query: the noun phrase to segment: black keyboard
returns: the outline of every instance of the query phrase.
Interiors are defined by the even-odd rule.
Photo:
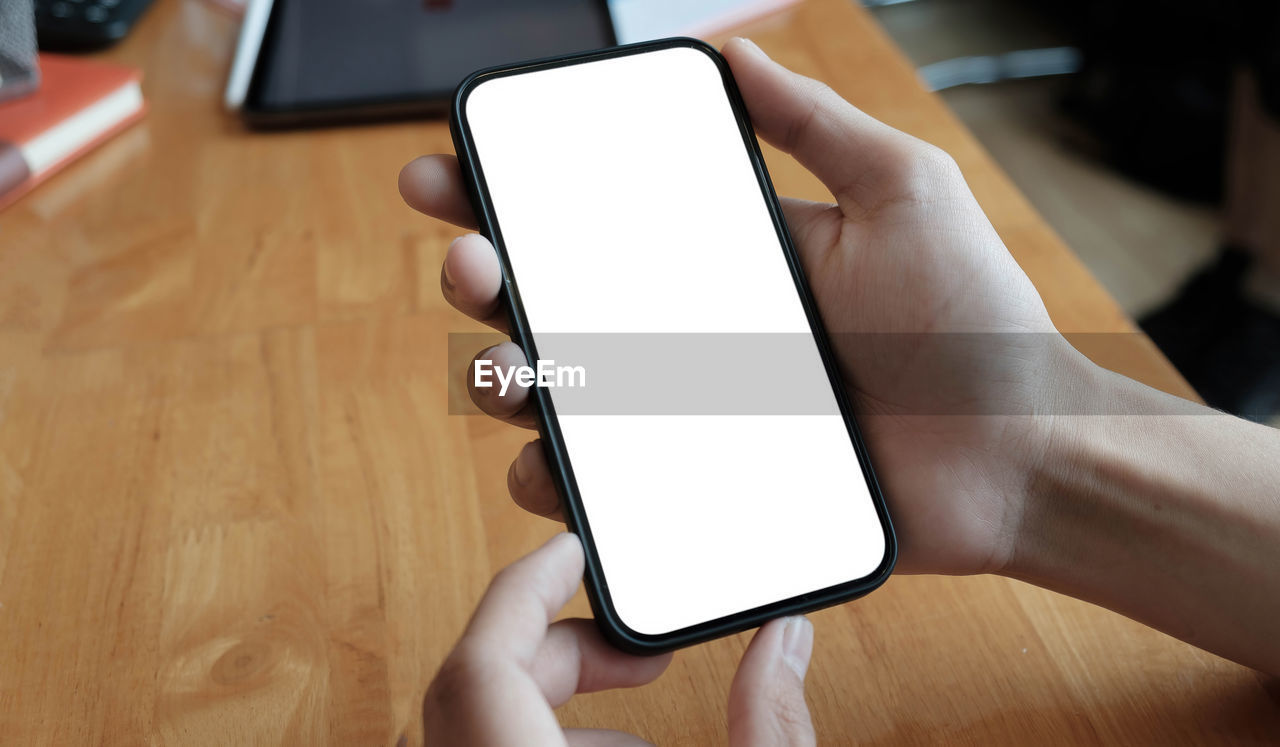
[[[40,48],[49,51],[68,51],[97,49],[111,45],[126,35],[153,0],[34,0],[38,43]]]

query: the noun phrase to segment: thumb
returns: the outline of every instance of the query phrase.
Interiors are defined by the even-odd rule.
[[[883,188],[891,189],[900,182],[924,144],[920,141],[877,120],[856,108],[823,83],[793,72],[770,59],[755,43],[742,38],[734,38],[724,45],[723,54],[730,65],[757,134],[794,157],[821,180],[843,206],[847,201],[864,205],[878,202],[878,195],[864,192]]]
[[[729,739],[731,747],[757,747],[765,745],[815,745],[816,739],[804,696],[804,680],[813,646],[813,626],[805,617],[790,617],[772,621],[758,631],[744,655],[731,687],[729,702]]]

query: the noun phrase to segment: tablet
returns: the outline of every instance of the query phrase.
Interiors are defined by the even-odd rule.
[[[494,65],[613,46],[615,38],[606,0],[364,0],[278,0],[256,4],[261,11],[251,34],[256,55],[250,64],[237,54],[236,66],[246,71],[238,104],[244,117],[251,125],[267,127],[333,123],[445,112],[455,87],[473,70]]]

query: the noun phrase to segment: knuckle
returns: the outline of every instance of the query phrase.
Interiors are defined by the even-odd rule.
[[[923,149],[924,153],[922,157],[929,169],[945,177],[960,177],[961,173],[958,163],[950,153],[943,149],[927,143]]]
[[[909,173],[913,178],[933,184],[941,182],[945,183],[960,177],[960,170],[954,158],[946,151],[929,143],[920,142],[914,145]]]
[[[827,83],[811,78],[808,83],[812,99],[816,104],[815,109],[820,111],[826,108],[851,105]]]
[[[927,203],[949,198],[964,181],[958,165],[952,156],[940,148],[922,141],[915,141],[904,145],[898,156],[895,190],[900,199],[916,203]]]
[[[799,699],[787,698],[776,704],[774,710],[776,722],[781,733],[792,737],[786,742],[793,744],[804,744],[811,743],[806,739],[813,734],[812,722],[805,702],[802,697]]]

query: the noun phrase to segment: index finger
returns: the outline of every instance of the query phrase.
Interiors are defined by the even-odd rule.
[[[504,569],[495,577],[478,606],[462,638],[484,649],[513,658],[526,667],[531,663],[546,635],[549,624],[555,616],[573,596],[583,575],[584,560],[581,542],[575,534],[560,533],[537,550]]]
[[[474,215],[456,157],[445,153],[418,157],[402,168],[398,180],[399,190],[406,203],[411,207],[425,214],[464,228],[475,229],[478,225]]]

